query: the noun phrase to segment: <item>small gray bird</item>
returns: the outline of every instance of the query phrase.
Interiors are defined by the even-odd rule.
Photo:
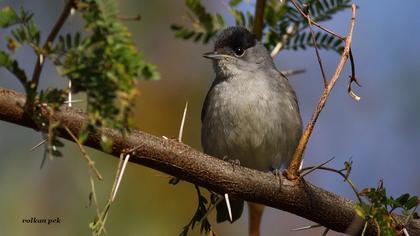
[[[213,59],[213,65],[216,76],[205,99],[201,115],[202,124],[201,135],[202,145],[205,153],[223,159],[239,160],[241,166],[263,171],[268,171],[278,169],[283,165],[288,165],[302,133],[302,124],[297,99],[295,93],[289,84],[287,78],[277,70],[268,51],[256,38],[253,34],[243,27],[231,27],[226,29],[219,34],[215,43],[214,51],[203,55],[206,58]],[[233,221],[241,216],[244,201],[232,201],[232,209]],[[226,214],[221,214],[218,207],[217,221],[229,220]],[[255,212],[262,214],[262,208],[250,206],[250,213]],[[261,215],[255,224],[259,225]]]

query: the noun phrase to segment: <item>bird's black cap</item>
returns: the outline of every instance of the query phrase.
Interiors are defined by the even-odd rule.
[[[215,50],[220,49],[226,47],[233,49],[240,47],[240,48],[245,49],[255,46],[257,42],[255,35],[248,31],[246,28],[242,27],[229,27],[222,31],[218,36],[216,40],[215,46]]]

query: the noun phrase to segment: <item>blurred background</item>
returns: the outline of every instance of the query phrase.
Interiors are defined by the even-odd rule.
[[[305,166],[314,165],[335,157],[329,165],[340,169],[349,158],[354,162],[351,177],[358,188],[376,187],[379,180],[383,179],[389,195],[397,196],[406,192],[420,196],[420,104],[420,18],[418,14],[420,2],[412,0],[401,3],[385,0],[381,1],[354,1],[358,6],[353,44],[357,75],[363,87],[354,89],[363,98],[357,103],[347,95],[346,89],[349,66],[344,71],[320,117],[306,152]],[[0,121],[0,235],[90,235],[88,224],[95,218],[95,209],[87,207],[90,188],[88,167],[74,143],[65,142],[64,157],[49,161],[40,169],[43,152],[42,146],[34,151],[29,150],[42,140],[42,136],[32,130]],[[157,65],[162,77],[160,81],[144,82],[139,83],[141,93],[136,104],[135,125],[142,130],[155,135],[173,137],[177,136],[183,109],[187,100],[189,104],[184,133],[184,142],[200,151],[200,113],[204,98],[214,76],[210,62],[201,57],[202,53],[212,50],[212,45],[202,45],[175,39],[169,27],[171,23],[188,23],[183,20],[186,10],[183,0],[169,1],[159,0],[149,1],[119,0],[121,14],[127,16],[140,14],[142,18],[140,22],[126,22],[139,49],[143,51],[147,60]],[[193,185],[183,182],[176,186],[168,185],[168,175],[134,164],[129,164],[107,222],[107,235],[178,235],[194,213],[197,203]],[[308,121],[322,91],[322,79],[314,52],[311,48],[305,52],[282,51],[275,60],[279,70],[294,69],[306,69],[306,73],[288,78],[298,94],[304,123]],[[321,235],[324,230],[320,228],[302,232],[292,232],[291,229],[313,224],[309,221],[281,210],[267,209],[262,222],[262,235]],[[9,5],[15,8],[22,6],[35,13],[35,19],[43,33],[42,42],[60,14],[64,1],[40,0],[2,0],[0,8]],[[90,153],[105,180],[97,183],[97,193],[101,206],[106,202],[118,163],[117,159],[90,149]],[[351,190],[337,175],[317,171],[307,177],[312,183],[349,198],[355,199]],[[217,235],[247,235],[247,216],[233,224],[213,224]],[[42,73],[42,89],[49,86],[66,87],[66,82],[48,62]],[[344,35],[348,29],[351,12],[347,10],[325,25]],[[20,48],[16,57],[29,74],[33,69],[35,58],[30,48]],[[333,52],[321,51],[327,74],[331,77],[340,57]],[[20,84],[6,71],[0,69],[0,86],[21,91]],[[23,224],[21,220],[32,218],[61,218],[61,224]],[[203,0],[209,10],[228,14],[222,0],[218,1]],[[76,14],[67,23],[62,32],[79,30],[83,23]],[[4,31],[0,31],[0,48],[5,50]],[[244,6],[253,8],[254,0]],[[200,235],[196,229],[191,235]],[[330,231],[329,235],[341,235]]]

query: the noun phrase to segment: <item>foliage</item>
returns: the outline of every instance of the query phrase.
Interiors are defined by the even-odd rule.
[[[411,196],[407,193],[402,195],[395,199],[392,197],[388,197],[382,181],[377,188],[367,188],[361,191],[358,195],[365,197],[368,201],[368,203],[361,202],[356,205],[356,213],[365,220],[373,219],[377,224],[379,229],[380,235],[387,236],[396,235],[396,229],[402,230],[405,222],[399,222],[392,214],[392,212],[398,209],[402,209],[403,215],[408,218],[419,218],[415,211],[420,203],[417,196]]]
[[[27,104],[37,101],[38,107],[32,107],[30,113],[43,132],[54,134],[54,128],[50,132],[47,114],[42,114],[40,108],[46,105],[54,110],[64,103],[66,95],[69,91],[65,89],[57,89],[45,91],[34,91],[38,81],[30,81],[24,71],[13,57],[15,51],[25,44],[30,46],[38,57],[42,68],[44,59],[50,59],[62,76],[72,81],[72,93],[84,92],[87,96],[87,112],[91,121],[86,127],[88,132],[103,127],[110,127],[124,130],[128,129],[128,118],[133,106],[132,102],[137,93],[135,86],[137,78],[141,77],[147,79],[157,79],[159,76],[154,65],[145,62],[143,56],[135,47],[131,39],[131,35],[123,24],[117,20],[118,9],[114,0],[91,0],[75,1],[71,0],[65,4],[73,4],[72,8],[80,12],[85,22],[85,33],[75,32],[60,36],[56,43],[49,42],[40,47],[40,33],[33,19],[33,15],[22,8],[17,12],[8,5],[0,10],[0,28],[12,28],[9,35],[5,36],[9,51],[0,51],[0,65],[17,77],[24,87],[27,93]],[[108,137],[102,137],[104,150],[109,149],[113,142]],[[86,132],[82,132],[82,137],[86,137]]]
[[[184,226],[182,231],[179,236],[187,236],[190,229],[194,229],[194,228],[197,223],[201,224],[200,231],[202,233],[204,232],[209,233],[211,230],[211,226],[207,218],[207,217],[209,210],[206,206],[208,203],[208,201],[204,195],[202,195],[201,190],[200,192],[199,186],[195,185],[196,193],[197,191],[198,201],[198,205],[195,213],[192,218],[188,224]]]
[[[270,51],[280,42],[285,46],[281,49],[292,50],[304,49],[314,46],[310,34],[307,19],[300,14],[289,1],[284,1],[268,0],[264,16],[264,27],[265,37],[261,40]],[[216,35],[217,31],[225,27],[225,18],[218,13],[209,13],[205,8],[200,0],[186,0],[185,3],[189,10],[188,17],[191,21],[191,27],[185,27],[178,24],[171,25],[171,29],[175,32],[175,37],[187,40],[191,40],[198,42],[208,43],[210,39]],[[311,0],[300,0],[299,2],[316,22],[320,22],[329,20],[339,12],[350,8],[351,0],[321,0],[317,1]],[[252,12],[239,8],[244,0],[231,0],[229,3],[229,12],[235,21],[236,25],[243,26],[252,29],[254,17]],[[343,41],[323,32],[316,32],[316,41],[319,47],[323,49],[332,50],[341,53],[343,49],[344,45]]]

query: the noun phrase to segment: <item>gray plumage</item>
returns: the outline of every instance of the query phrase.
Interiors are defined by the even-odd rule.
[[[295,93],[284,76],[277,70],[269,53],[263,45],[256,40],[254,36],[245,29],[240,27],[232,27],[223,31],[215,43],[215,51],[204,56],[213,59],[216,77],[205,99],[202,112],[202,122],[201,139],[204,152],[215,157],[239,160],[241,165],[263,171],[277,169],[289,163],[302,132],[302,123]]]

